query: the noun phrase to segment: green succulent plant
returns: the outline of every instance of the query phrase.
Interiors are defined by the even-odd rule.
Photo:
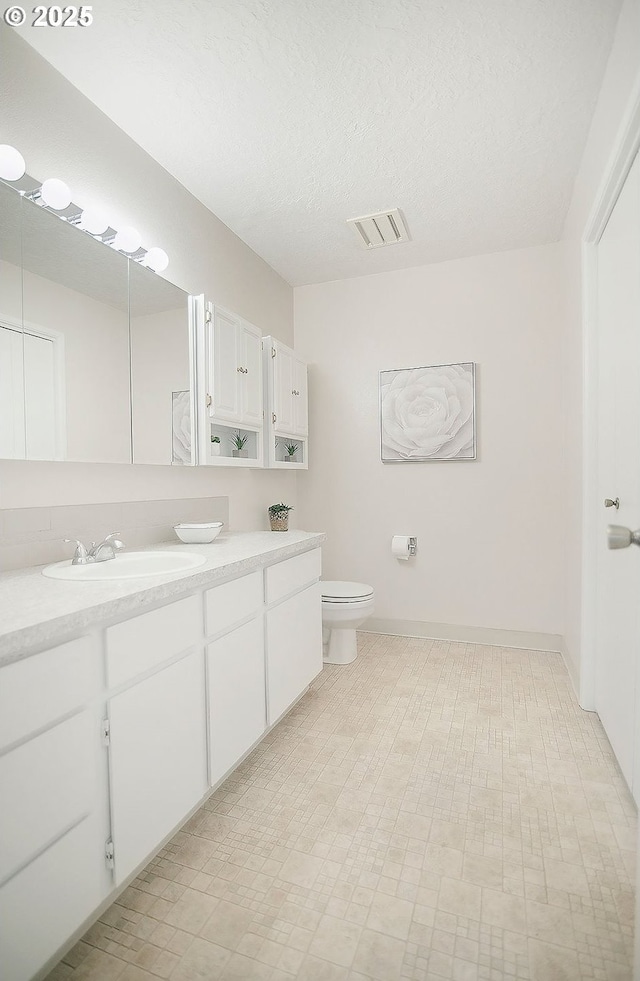
[[[283,503],[270,505],[268,509],[270,517],[284,517],[289,514],[287,513],[295,508]]]
[[[287,453],[290,457],[294,456],[298,449],[298,444],[291,442],[289,443],[285,443],[285,448]]]

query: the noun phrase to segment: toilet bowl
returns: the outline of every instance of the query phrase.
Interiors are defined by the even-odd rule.
[[[322,581],[323,660],[327,663],[338,664],[347,664],[355,660],[357,653],[356,629],[374,612],[374,589],[368,584],[337,581]]]

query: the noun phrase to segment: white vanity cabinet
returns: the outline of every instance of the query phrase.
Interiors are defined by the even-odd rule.
[[[322,623],[320,574],[321,570],[321,550],[316,549],[265,569],[266,598],[268,605],[266,617],[267,690],[268,722],[271,726],[277,721],[322,670]]]
[[[307,366],[292,350],[273,337],[265,337],[262,342],[264,381],[266,397],[266,426],[267,466],[272,467],[296,467],[300,469],[308,469],[308,411]],[[287,446],[296,445],[296,452],[290,455],[287,451]]]
[[[264,734],[266,725],[264,639],[263,614],[263,572],[254,572],[249,575],[213,588],[205,593],[206,633],[217,636],[206,647],[209,742],[209,784],[214,787],[224,777]]]
[[[0,958],[2,981],[28,981],[43,974],[139,870],[298,699],[322,668],[320,547],[278,561],[277,554],[267,550],[271,563],[227,580],[203,586],[178,599],[93,630],[91,634],[0,668]]]
[[[88,914],[99,906],[111,889],[111,879],[104,862],[108,823],[106,760],[100,734],[101,706],[101,669],[99,652],[93,638],[83,637],[3,668],[0,677],[0,940],[1,974],[8,981],[27,981],[85,921]]]
[[[200,610],[198,597],[192,596],[107,629],[107,677],[123,679],[131,685],[108,699],[108,732],[113,854],[115,881],[120,884],[144,861],[198,803],[206,792],[206,756],[204,678],[201,649],[198,645]],[[146,668],[147,674],[130,683],[131,676]]]

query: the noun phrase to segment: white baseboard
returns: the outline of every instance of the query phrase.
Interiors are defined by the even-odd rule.
[[[580,703],[579,684],[579,678],[576,674],[574,665],[568,653],[567,647],[563,637],[560,652],[566,669],[577,701],[581,708],[589,711],[592,709],[587,709]]]
[[[559,635],[536,632],[530,632],[429,622],[405,620],[370,618],[360,630],[364,632],[413,637],[497,646],[528,650],[561,653],[569,670],[569,665],[564,646],[563,638]]]

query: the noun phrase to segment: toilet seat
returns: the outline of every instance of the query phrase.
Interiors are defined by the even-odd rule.
[[[321,581],[322,593],[322,599],[323,603],[330,603],[343,604],[357,602],[369,599],[373,596],[374,590],[370,585],[356,582],[336,581]]]

